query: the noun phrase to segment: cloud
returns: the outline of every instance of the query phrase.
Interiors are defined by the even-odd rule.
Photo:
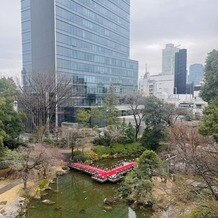
[[[0,75],[12,76],[16,77],[20,75],[21,69],[22,60],[21,47],[21,36],[20,5],[20,1],[16,0],[1,0],[1,4],[0,23],[0,30],[1,34],[0,35]]]
[[[218,5],[218,1],[214,0],[150,0],[142,1],[144,0],[132,0],[131,15],[131,58],[136,59],[140,61],[140,73],[144,73],[144,66],[146,62],[152,74],[157,74],[161,72],[161,49],[164,48],[166,43],[173,43],[177,45],[181,44],[181,48],[188,48],[188,64],[197,63],[204,63],[207,53],[213,49],[218,47],[218,16],[217,11]]]

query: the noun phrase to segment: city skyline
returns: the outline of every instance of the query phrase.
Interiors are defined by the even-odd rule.
[[[198,1],[194,0],[187,2],[179,0],[175,1],[171,0],[167,0],[159,2],[155,2],[151,0],[145,1],[136,0],[131,3],[132,7],[131,12],[131,36],[130,40],[131,44],[131,52],[130,56],[131,58],[139,61],[139,72],[141,76],[144,72],[146,62],[148,65],[148,70],[153,74],[161,73],[162,60],[161,55],[161,51],[167,43],[181,44],[182,48],[186,48],[188,51],[188,66],[194,63],[204,64],[205,59],[207,55],[212,49],[216,49],[218,44],[218,22],[216,13],[216,9],[218,5],[218,1],[210,0],[209,1],[203,0]],[[19,74],[22,68],[22,62],[20,14],[20,1],[14,0],[2,0],[0,28],[1,32],[0,41],[0,73],[9,72]]]

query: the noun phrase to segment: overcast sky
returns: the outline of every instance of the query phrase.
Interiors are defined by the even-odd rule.
[[[181,44],[181,48],[188,48],[188,65],[195,63],[200,63],[204,64],[207,53],[214,49],[218,49],[218,0],[131,0],[131,58],[139,61],[139,68],[140,74],[144,74],[145,65],[146,63],[151,74],[157,74],[161,72],[162,52],[162,48],[164,48],[166,43],[173,43],[177,45]],[[20,4],[20,0],[0,0],[0,74],[5,73],[8,75],[19,75],[22,67],[21,44]]]

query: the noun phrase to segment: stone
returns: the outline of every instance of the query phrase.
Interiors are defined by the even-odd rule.
[[[112,207],[110,206],[104,206],[104,210],[109,211],[107,210],[112,210]]]
[[[7,203],[7,201],[2,201],[1,200],[0,205],[6,205]]]
[[[104,201],[105,204],[110,205],[115,204],[116,203],[118,199],[113,197],[108,197],[110,198],[105,198]]]
[[[58,176],[62,176],[66,174],[67,174],[67,172],[63,170],[64,171],[57,171],[56,174]]]
[[[46,199],[41,202],[48,205],[52,205],[56,203],[48,199]]]
[[[51,190],[53,189],[49,186],[45,187],[45,190]]]

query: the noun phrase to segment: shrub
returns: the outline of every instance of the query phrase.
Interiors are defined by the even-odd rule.
[[[96,138],[95,138],[93,142],[93,144],[98,145],[103,145],[107,146],[107,140],[106,142],[105,137],[101,136]]]
[[[81,151],[74,151],[73,157],[73,161],[78,162],[85,162],[87,159],[86,155]]]
[[[61,141],[56,140],[48,138],[44,140],[44,143],[48,144],[54,147],[62,147],[64,146],[60,146],[61,142]]]
[[[16,140],[12,139],[8,139],[4,141],[5,148],[6,147],[10,149],[16,149],[20,146],[24,146],[25,148],[26,144],[24,143],[22,143]]]
[[[105,155],[110,155],[110,147],[102,146],[98,145],[99,146],[95,146],[93,149],[93,150],[96,154],[100,156]]]
[[[9,167],[7,163],[3,161],[0,161],[0,169],[7,169]]]
[[[131,155],[138,155],[142,154],[142,152],[146,149],[142,146],[141,145],[141,144],[137,142],[129,144],[127,144],[125,146],[126,149],[128,154]]]
[[[97,154],[93,151],[89,151],[85,152],[85,155],[88,160],[97,161],[99,159]]]
[[[218,205],[217,201],[215,201],[211,200],[196,207],[194,209],[190,215],[185,217],[189,218],[216,218],[218,213]]]
[[[124,144],[119,143],[115,143],[110,147],[111,149],[111,154],[117,154],[124,155],[128,155],[128,153],[126,149]]]
[[[112,157],[108,154],[103,154],[101,157],[101,158],[106,159]]]

